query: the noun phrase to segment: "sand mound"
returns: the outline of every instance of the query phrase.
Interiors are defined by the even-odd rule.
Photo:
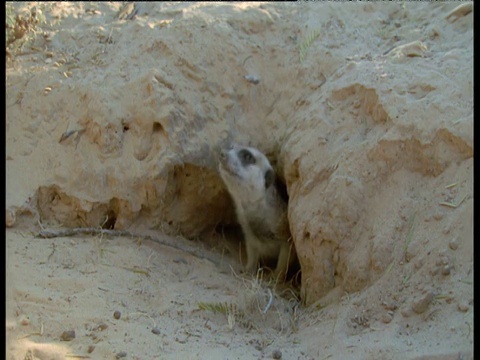
[[[7,261],[7,350],[11,359],[65,358],[66,354],[115,359],[124,350],[129,358],[242,358],[263,357],[306,358],[444,359],[473,358],[473,3],[360,3],[356,4],[314,3],[77,3],[7,3],[6,157]],[[236,224],[232,203],[216,169],[218,149],[233,141],[257,146],[268,155],[288,189],[290,226],[302,269],[300,297],[271,291],[266,283],[234,275],[241,266],[234,235],[228,230]],[[42,229],[83,227],[125,231],[118,236],[81,234],[49,240],[32,237]],[[69,341],[61,341],[62,332],[74,329],[76,337]],[[112,317],[115,310],[123,312],[119,320]]]

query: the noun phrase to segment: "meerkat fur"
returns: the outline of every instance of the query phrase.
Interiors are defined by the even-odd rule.
[[[290,242],[290,233],[287,214],[287,204],[280,194],[275,185],[276,175],[266,156],[256,148],[248,147],[235,144],[229,148],[220,151],[219,172],[235,204],[236,214],[244,234],[247,256],[246,271],[255,273],[260,259],[277,258],[277,263],[274,274],[277,280],[285,280],[289,267],[296,255],[293,246]]]

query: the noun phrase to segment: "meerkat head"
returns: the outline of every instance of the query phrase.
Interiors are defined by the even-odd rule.
[[[237,145],[234,145],[230,148],[222,151],[220,155],[219,171],[221,176],[230,192],[235,199],[238,196],[245,200],[249,199],[253,200],[257,200],[265,196],[266,192],[275,182],[275,173],[266,156],[258,150],[254,148]]]

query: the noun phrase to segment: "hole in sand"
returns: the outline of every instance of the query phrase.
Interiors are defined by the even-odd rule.
[[[156,135],[160,135],[166,139],[168,139],[168,135],[163,125],[159,122],[155,121],[152,126],[152,134]]]
[[[102,228],[105,229],[109,229],[111,230],[115,228],[115,224],[117,219],[117,216],[114,211],[110,209],[107,214],[107,218],[105,222],[103,223]]]
[[[154,122],[153,125],[153,132],[156,133],[165,133],[163,126],[158,122]]]

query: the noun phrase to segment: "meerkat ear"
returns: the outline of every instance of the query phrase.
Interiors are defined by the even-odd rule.
[[[275,174],[273,170],[271,169],[269,169],[265,174],[265,188],[269,188],[275,181]]]

